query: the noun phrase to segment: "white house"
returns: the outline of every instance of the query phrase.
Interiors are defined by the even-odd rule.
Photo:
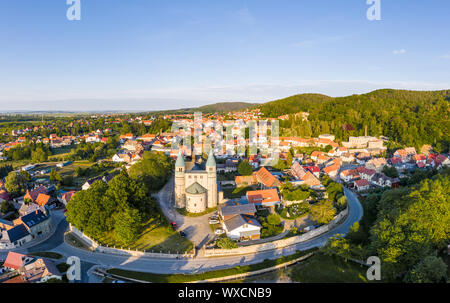
[[[222,225],[228,237],[234,240],[251,240],[260,238],[260,231],[262,227],[260,223],[252,216],[240,215],[236,215],[224,221]]]

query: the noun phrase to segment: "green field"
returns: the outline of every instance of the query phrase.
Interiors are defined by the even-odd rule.
[[[182,253],[191,251],[193,247],[192,242],[180,236],[178,232],[174,230],[171,226],[164,225],[155,219],[151,219],[147,224],[139,239],[133,244],[123,248],[128,248],[132,250],[136,250],[159,253],[159,252],[168,253]],[[111,247],[121,248],[122,246],[119,241],[117,241],[113,233],[109,232],[96,240],[104,245]]]
[[[346,283],[350,282],[357,283],[368,282],[366,278],[367,267],[355,263],[351,261],[344,262],[346,261],[338,256],[327,256],[321,253],[318,253],[304,262],[295,265],[291,267],[289,275],[294,282],[309,283]]]

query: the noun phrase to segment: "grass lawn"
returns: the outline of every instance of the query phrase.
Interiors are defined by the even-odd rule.
[[[193,217],[197,217],[205,215],[217,211],[217,207],[212,207],[214,208],[207,208],[204,212],[198,213],[188,213],[185,208],[174,208],[178,211],[177,212],[184,216]]]
[[[286,257],[282,257],[274,260],[266,260],[260,263],[219,270],[195,274],[176,274],[172,275],[168,274],[157,274],[140,272],[136,272],[119,269],[115,269],[115,268],[107,270],[108,273],[114,274],[125,277],[130,278],[157,283],[181,283],[197,281],[221,277],[224,277],[238,274],[255,271],[285,263],[305,255],[315,250],[316,249],[304,251],[299,251],[292,255]]]
[[[69,232],[65,234],[65,241],[66,241],[71,245],[78,248],[82,249],[89,250],[89,247],[81,241],[78,237],[74,236],[71,232]]]
[[[56,259],[61,259],[63,256],[61,254],[53,252],[33,252],[29,255],[40,257]]]
[[[136,250],[137,249],[141,251],[153,252],[174,253],[180,253],[189,252],[193,247],[192,242],[180,236],[179,233],[170,226],[165,225],[154,219],[151,219],[146,225],[144,230],[139,239],[128,247],[132,250]],[[103,237],[96,239],[101,243],[110,247],[119,248],[123,246],[115,239],[115,235],[111,232],[106,234]]]
[[[63,159],[70,154],[72,150],[75,150],[75,147],[71,146],[62,146],[64,147],[57,148],[53,148],[51,149],[52,155],[48,157],[50,161],[57,161]]]
[[[246,195],[247,191],[253,190],[254,189],[250,186],[246,187],[228,188],[222,188],[224,194],[224,198],[232,199],[239,198]]]
[[[295,265],[291,267],[290,276],[294,282],[313,283],[333,283],[346,282],[357,283],[368,282],[366,275],[367,267],[355,263],[351,261],[345,262],[345,260],[338,256],[327,256],[321,253],[317,253],[306,261]]]

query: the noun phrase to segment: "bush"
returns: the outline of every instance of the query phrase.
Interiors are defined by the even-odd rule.
[[[217,240],[216,244],[219,248],[226,249],[231,249],[236,248],[238,247],[235,241],[234,241],[227,237],[225,237]]]

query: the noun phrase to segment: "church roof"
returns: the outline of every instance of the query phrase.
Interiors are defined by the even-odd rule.
[[[201,194],[206,192],[206,189],[198,183],[196,182],[190,185],[190,186],[186,188],[186,193],[193,194]]]

